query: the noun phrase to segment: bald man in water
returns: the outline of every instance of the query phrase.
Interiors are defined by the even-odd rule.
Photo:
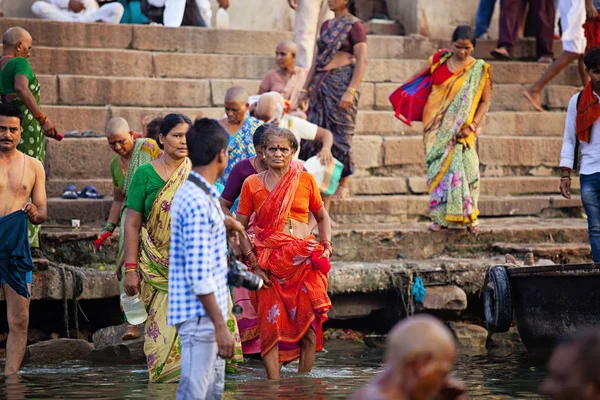
[[[430,316],[420,315],[403,320],[394,327],[388,336],[386,344],[386,352],[384,370],[365,387],[349,398],[353,400],[415,400],[446,399],[460,400],[465,399],[463,386],[450,378],[450,374],[457,357],[457,349],[455,340],[449,329],[438,320]]]
[[[234,165],[238,162],[256,155],[253,143],[253,136],[255,131],[262,123],[262,122],[247,114],[249,108],[247,91],[243,87],[237,86],[229,88],[226,93],[224,101],[226,117],[218,120],[219,124],[229,133],[229,161],[228,166],[222,176],[216,182],[224,186]]]
[[[295,65],[297,49],[296,43],[287,40],[279,43],[276,49],[276,58],[277,68],[271,70],[264,76],[259,88],[259,94],[274,91],[282,94],[284,98],[288,103],[288,112],[294,112],[296,111],[304,113],[308,110],[308,102],[299,103],[300,95],[308,73],[308,69]],[[305,113],[303,118],[306,119]]]

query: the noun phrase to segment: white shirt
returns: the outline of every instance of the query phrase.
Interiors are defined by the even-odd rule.
[[[85,8],[81,13],[75,13],[69,10],[69,0],[46,0],[47,3],[52,4],[73,14],[86,14],[98,10],[99,6],[96,0],[78,0],[83,4]]]
[[[592,126],[591,138],[589,143],[585,142],[580,142],[581,159],[580,160],[580,174],[584,175],[588,175],[600,172],[600,118]],[[563,144],[561,154],[560,167],[573,168],[574,154],[576,139],[576,127],[577,101],[578,93],[571,98],[569,103],[565,123],[565,128]],[[600,97],[595,93],[596,97],[600,99]]]
[[[297,158],[300,150],[301,140],[315,140],[318,128],[318,126],[304,119],[289,115],[290,114],[285,114],[281,119],[278,125],[281,128],[287,129],[293,133],[297,140],[299,148],[294,157]]]

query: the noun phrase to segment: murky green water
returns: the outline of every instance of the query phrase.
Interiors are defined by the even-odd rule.
[[[381,349],[368,349],[362,345],[335,341],[326,343],[327,353],[319,353],[313,373],[300,377],[295,371],[296,365],[284,366],[281,382],[268,382],[260,362],[251,360],[240,368],[239,374],[227,378],[225,399],[343,399],[366,382],[379,371],[383,354]],[[139,367],[101,367],[83,363],[70,363],[58,365],[26,367],[18,378],[7,382],[4,378],[0,378],[0,390],[7,400],[38,399],[170,399],[175,397],[176,385],[149,385],[145,371]],[[534,358],[518,350],[499,350],[490,352],[462,353],[457,368],[456,375],[467,383],[471,398],[507,399],[540,398],[537,390],[545,374],[543,361]]]

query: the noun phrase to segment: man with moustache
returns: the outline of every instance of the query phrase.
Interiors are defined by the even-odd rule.
[[[12,104],[0,104],[0,244],[0,281],[6,298],[9,332],[6,348],[6,356],[5,375],[15,374],[19,369],[26,349],[33,264],[28,236],[27,221],[37,226],[47,219],[45,181],[45,174],[42,162],[18,150],[17,146],[21,139],[21,127],[23,114],[19,108]]]

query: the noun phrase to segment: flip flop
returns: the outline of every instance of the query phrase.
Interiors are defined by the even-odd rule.
[[[83,190],[78,193],[77,194],[78,197],[83,198],[96,199],[100,199],[104,198],[104,195],[99,194],[96,188],[92,185],[87,185]]]
[[[76,186],[74,185],[69,185],[67,186],[66,186],[61,197],[64,199],[78,199],[78,195],[76,191]]]
[[[489,53],[494,57],[501,60],[511,61],[515,59],[507,52],[505,54],[504,52],[500,52],[496,49]]]

